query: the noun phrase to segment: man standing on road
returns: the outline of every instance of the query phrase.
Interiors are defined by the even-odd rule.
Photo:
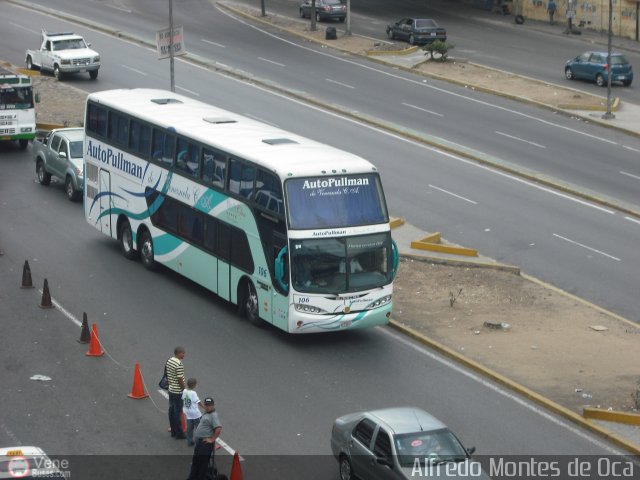
[[[549,15],[550,23],[552,26],[554,23],[554,16],[557,9],[557,6],[554,0],[549,0],[548,3],[547,11]]]
[[[169,385],[168,391],[169,397],[169,406],[168,413],[171,432],[171,436],[177,439],[186,439],[185,433],[182,429],[181,420],[181,416],[183,408],[182,395],[185,385],[184,367],[182,361],[185,355],[185,348],[179,346],[174,349],[174,356],[168,359],[165,366],[166,370],[167,378]]]
[[[216,411],[213,398],[207,396],[203,401],[206,412],[202,417],[194,435],[195,441],[195,445],[190,473],[188,480],[207,480],[209,460],[214,453],[214,448],[216,440],[220,434],[222,427]]]

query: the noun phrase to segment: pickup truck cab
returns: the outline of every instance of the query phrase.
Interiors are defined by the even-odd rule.
[[[87,72],[93,81],[97,78],[100,65],[100,55],[95,51],[89,48],[90,44],[86,43],[82,36],[68,32],[62,33],[52,33],[42,30],[41,37],[42,37],[40,50],[26,50],[26,65],[28,69],[38,69],[52,72],[57,79],[61,80],[66,74]]]
[[[73,201],[78,200],[81,196],[84,184],[83,147],[84,128],[62,128],[52,130],[42,138],[36,138],[33,143],[32,148],[36,165],[37,178],[41,185],[48,186],[51,181],[51,177],[54,176],[64,181],[65,191],[68,198]]]

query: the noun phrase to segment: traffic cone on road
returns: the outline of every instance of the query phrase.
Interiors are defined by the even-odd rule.
[[[86,353],[87,356],[100,356],[104,355],[104,351],[102,349],[98,337],[98,333],[97,326],[94,322],[92,325],[92,330],[90,336],[89,349]]]
[[[186,433],[187,429],[186,421],[186,417],[183,411],[181,414],[181,426],[183,433]]]
[[[47,279],[45,277],[41,301],[40,308],[47,309],[53,308],[53,304],[52,303]]]
[[[149,396],[145,391],[140,370],[140,366],[139,363],[136,363],[134,373],[134,378],[132,390],[130,394],[127,394],[129,398],[137,399],[141,399],[145,398]]]
[[[26,259],[23,267],[23,271],[21,288],[33,288],[31,273],[29,265],[27,260]]]
[[[238,452],[234,452],[233,460],[229,478],[229,480],[243,480],[243,478],[240,461]]]
[[[85,311],[83,314],[83,319],[81,327],[81,332],[80,339],[77,341],[80,343],[85,344],[90,342],[90,333],[88,325],[87,315]]]

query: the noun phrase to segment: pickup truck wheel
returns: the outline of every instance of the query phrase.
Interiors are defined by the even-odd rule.
[[[36,168],[37,176],[40,184],[46,186],[50,185],[51,178],[51,174],[47,173],[45,169],[44,163],[40,159],[37,163]]]
[[[90,79],[93,80],[97,79],[98,75],[98,70],[94,70],[89,72]]]
[[[28,56],[26,60],[26,66],[28,70],[34,70],[31,56]]]
[[[53,71],[55,78],[59,81],[61,81],[63,79],[64,75],[60,70],[59,66],[58,65],[54,65],[54,69]]]
[[[70,201],[74,201],[78,200],[79,196],[79,192],[75,190],[73,184],[72,180],[70,176],[67,176],[65,180],[65,192],[67,197]]]

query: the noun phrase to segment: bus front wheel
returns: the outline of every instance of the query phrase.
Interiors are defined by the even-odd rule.
[[[141,235],[140,246],[141,261],[144,267],[148,269],[153,271],[157,268],[157,264],[154,258],[154,250],[153,241],[150,233],[146,230],[144,230]]]
[[[241,300],[239,304],[240,309],[240,313],[244,315],[251,324],[258,326],[262,326],[264,325],[259,316],[258,303],[258,297],[254,286],[251,281],[246,281],[245,286],[244,284]]]
[[[135,259],[137,256],[137,252],[134,248],[132,230],[130,224],[128,220],[124,220],[121,224],[118,231],[118,237],[120,241],[121,249],[124,257],[131,260]]]

